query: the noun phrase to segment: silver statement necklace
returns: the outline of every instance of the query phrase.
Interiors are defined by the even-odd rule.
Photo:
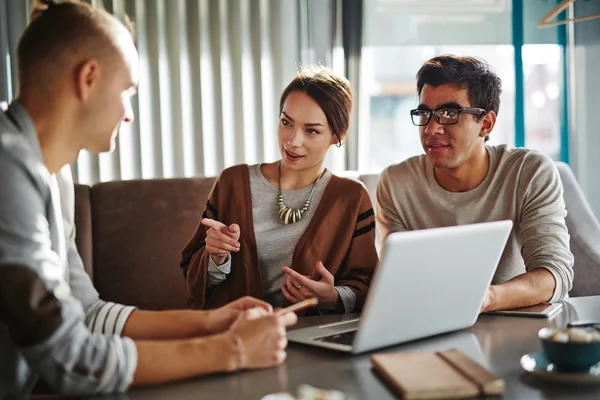
[[[324,172],[319,175],[313,186],[309,196],[304,205],[301,209],[293,209],[285,205],[283,200],[283,196],[281,190],[281,161],[278,166],[279,182],[279,193],[278,197],[279,213],[279,217],[284,223],[286,225],[290,223],[294,223],[302,219],[303,215],[307,211],[316,186],[322,176],[323,176]]]

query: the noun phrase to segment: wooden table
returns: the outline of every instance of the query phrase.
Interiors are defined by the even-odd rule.
[[[573,386],[542,381],[523,372],[518,361],[526,353],[542,351],[537,336],[538,329],[548,326],[565,326],[567,322],[575,320],[600,320],[600,296],[568,299],[564,303],[563,310],[552,320],[502,316],[481,316],[472,328],[386,349],[382,352],[427,351],[441,350],[454,346],[486,364],[494,372],[506,381],[505,399],[600,399],[600,385]],[[370,355],[376,352],[355,356],[290,343],[286,363],[277,368],[206,377],[183,382],[141,389],[132,390],[126,395],[118,398],[143,399],[250,399],[257,400],[268,394],[295,388],[299,385],[305,383],[321,388],[338,389],[352,395],[357,399],[374,399],[378,400],[395,399],[394,395],[371,369]],[[349,318],[349,316],[321,316],[301,319],[297,327],[324,322],[331,322]]]

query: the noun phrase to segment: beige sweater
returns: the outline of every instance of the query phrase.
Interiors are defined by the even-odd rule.
[[[558,172],[552,160],[537,151],[522,149],[510,149],[505,146],[486,146],[490,157],[490,168],[483,182],[475,189],[465,192],[449,192],[442,188],[435,179],[432,166],[425,155],[417,156],[387,168],[381,175],[377,189],[377,224],[383,241],[391,232],[439,227],[509,219],[513,221],[513,229],[493,279],[494,284],[502,283],[516,276],[540,267],[549,270],[556,280],[556,288],[551,301],[557,301],[565,297],[572,286],[573,274],[573,256],[569,248],[569,236],[565,222],[566,211],[563,196],[563,189]]]

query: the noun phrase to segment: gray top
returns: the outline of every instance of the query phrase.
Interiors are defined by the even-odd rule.
[[[131,309],[101,302],[83,268],[74,244],[73,218],[71,212],[64,227],[57,179],[50,174],[43,163],[41,151],[34,125],[25,109],[18,103],[12,103],[7,112],[0,112],[0,225],[0,398],[27,398],[39,375],[57,391],[70,394],[103,393],[125,390],[131,382],[137,365],[137,350],[132,339],[107,335],[119,334]],[[107,308],[120,308],[122,317],[118,317]],[[85,324],[87,319],[94,331],[108,334],[92,333]]]
[[[306,229],[312,218],[332,175],[331,171],[327,170],[316,185],[309,207],[300,221],[285,225],[279,217],[278,212],[278,199],[279,189],[268,182],[260,170],[260,165],[251,165],[249,169],[252,200],[252,211],[259,263],[262,277],[265,300],[276,307],[281,306],[285,299],[279,285],[285,284],[285,275],[281,270],[281,266],[291,266],[294,250],[299,239]],[[309,197],[313,184],[298,190],[282,190],[285,205],[292,208],[302,208]],[[223,265],[218,266],[210,259],[208,269],[208,285],[213,286],[225,280],[232,267],[229,257]],[[344,305],[345,312],[349,313],[355,308],[356,296],[350,288],[342,286],[336,288]]]
[[[550,158],[537,151],[502,146],[486,146],[489,156],[489,170],[483,182],[474,189],[464,192],[448,192],[438,184],[434,175],[433,168],[426,155],[414,157],[385,169],[380,176],[377,189],[377,206],[376,217],[382,240],[391,232],[439,227],[500,220],[513,220],[513,228],[493,280],[494,284],[502,283],[528,271],[538,268],[545,268],[555,277],[556,285],[551,302],[565,298],[572,286],[574,258],[569,248],[569,236],[565,221],[566,212],[561,181],[556,166]]]

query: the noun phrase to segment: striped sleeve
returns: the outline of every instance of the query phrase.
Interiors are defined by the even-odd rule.
[[[218,212],[215,206],[208,200],[204,211],[202,215],[202,218],[210,218],[216,220],[218,220]]]
[[[196,308],[203,308],[206,303],[206,298],[207,292],[221,282],[225,281],[227,266],[222,268],[209,269],[210,265],[210,256],[206,251],[206,234],[208,230],[200,221],[195,232],[182,251],[180,261],[180,267],[187,284],[189,299],[188,306]],[[202,218],[210,218],[216,220],[220,220],[220,216],[217,207],[219,203],[219,190],[220,182],[225,171],[219,175],[212,188],[202,214]],[[223,278],[219,283],[217,278]]]
[[[86,316],[86,324],[91,332],[106,335],[116,335],[121,336],[125,324],[129,316],[136,308],[132,306],[127,306],[111,302],[103,302],[103,304],[98,307]]]
[[[374,212],[370,198],[366,188],[361,187],[360,201],[358,205],[358,213],[350,245],[341,267],[341,271],[336,280],[336,287],[345,287],[354,292],[355,296],[352,309],[352,312],[361,312],[374,270],[378,262],[378,258],[375,243],[375,221]],[[344,304],[345,308],[349,308],[350,302]]]
[[[197,252],[204,256],[206,233],[208,229],[201,224],[200,222],[194,235],[182,252],[182,257],[180,265],[184,278],[187,279],[189,269],[194,267],[193,259]],[[211,198],[217,187],[217,183],[216,183],[212,190],[208,201],[202,214],[201,219],[208,218],[218,220],[218,212],[215,206],[211,202]],[[209,263],[207,267],[211,267]]]
[[[358,215],[356,229],[354,232],[353,237],[354,238],[358,237],[373,231],[375,228],[374,211],[372,207]]]

